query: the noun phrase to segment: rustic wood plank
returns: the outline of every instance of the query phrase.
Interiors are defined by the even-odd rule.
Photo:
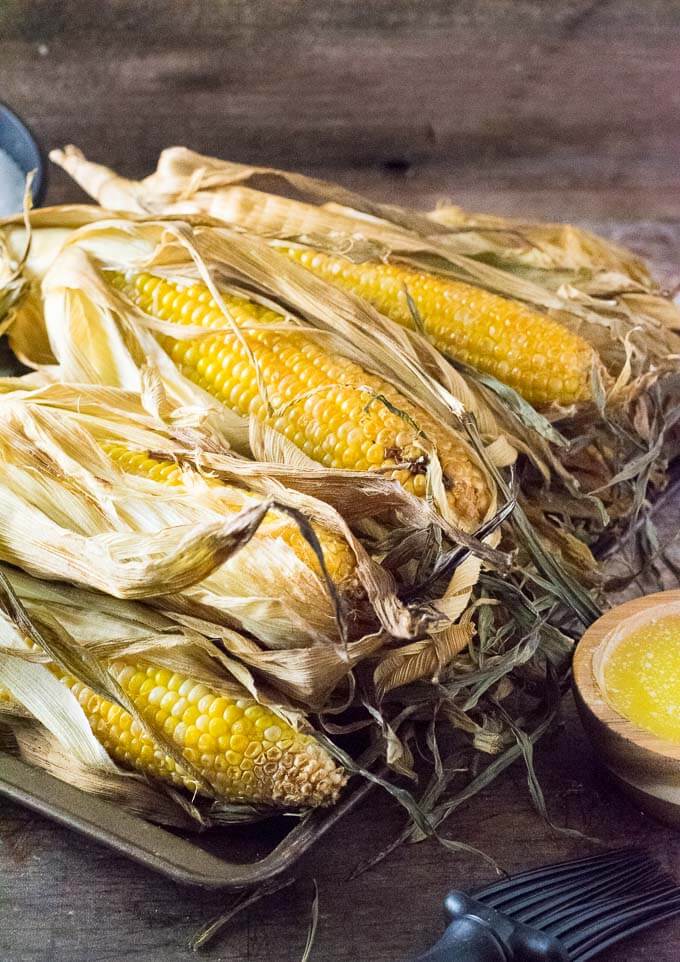
[[[449,3],[443,1],[384,0],[367,6],[348,0],[324,3],[289,0],[153,2],[142,5],[125,0],[93,7],[89,0],[17,0],[0,6],[0,34],[3,38],[3,97],[28,118],[47,147],[73,140],[96,159],[108,161],[134,176],[149,171],[160,148],[179,142],[210,153],[307,170],[347,170],[348,183],[372,191],[386,185],[421,205],[447,194],[484,208],[492,192],[502,199],[499,211],[521,192],[527,213],[545,213],[547,188],[562,205],[560,216],[608,216],[602,205],[605,189],[615,191],[618,216],[679,214],[679,169],[680,7],[671,0],[615,0],[573,0],[553,5],[534,0]]]
[[[228,898],[181,888],[79,839],[70,833],[7,804],[0,820],[0,953],[3,962],[117,962],[177,962],[190,958],[185,943],[204,921],[223,910]],[[415,955],[436,940],[441,930],[441,904],[448,888],[478,884],[492,877],[482,862],[467,855],[451,856],[432,841],[402,848],[375,869],[354,880],[346,881],[359,859],[389,841],[403,822],[398,808],[379,793],[358,810],[299,869],[306,880],[246,912],[221,938],[209,959],[296,962],[300,958],[309,912],[311,875],[319,880],[321,916],[314,958],[318,962],[353,962],[360,957],[386,962]],[[641,815],[600,775],[571,707],[567,708],[563,732],[544,742],[538,753],[539,771],[554,822],[601,838],[614,845],[639,844],[657,855],[666,868],[680,878],[680,836]],[[444,834],[481,847],[510,872],[596,851],[591,844],[557,835],[543,824],[530,805],[524,772],[518,765],[488,791],[458,813]],[[626,943],[626,962],[675,962],[679,925],[676,921]],[[623,957],[616,950],[602,957],[603,962],[615,962]]]

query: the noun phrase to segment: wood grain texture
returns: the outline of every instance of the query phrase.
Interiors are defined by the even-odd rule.
[[[93,5],[89,0],[6,0],[0,6],[2,49],[2,96],[28,119],[47,148],[74,141],[96,160],[109,162],[134,177],[150,170],[160,149],[176,142],[233,159],[327,173],[368,192],[387,191],[424,207],[447,195],[475,207],[511,212],[519,195],[526,213],[603,217],[603,188],[616,200],[618,217],[680,216],[680,110],[680,6],[672,0],[570,0],[548,5],[544,0],[378,0],[368,5],[349,0],[151,0],[143,4],[128,0]],[[55,176],[55,197],[63,196],[65,179]]]
[[[186,943],[204,921],[225,909],[226,897],[179,888],[71,834],[9,805],[3,808],[0,832],[0,958],[5,962],[177,962],[193,958]],[[346,881],[361,857],[388,842],[403,824],[396,805],[377,793],[300,866],[301,883],[249,910],[233,924],[205,957],[224,962],[298,962],[304,943],[310,903],[310,876],[317,878],[320,891],[320,921],[314,962],[356,962],[357,958],[388,962],[415,956],[438,938],[442,928],[442,901],[449,887],[476,885],[491,878],[489,870],[476,858],[448,854],[433,841],[401,848],[380,866],[353,881]],[[658,856],[663,866],[680,878],[680,836],[644,816],[600,774],[571,706],[566,708],[563,731],[545,741],[538,753],[539,773],[555,823],[604,839],[611,845],[639,844]],[[545,826],[531,807],[524,770],[519,765],[457,815],[445,829],[445,835],[482,847],[510,872],[597,851],[590,843],[561,837]],[[676,962],[680,925],[676,920],[626,943],[625,956],[618,949],[602,956],[603,962],[649,962]]]

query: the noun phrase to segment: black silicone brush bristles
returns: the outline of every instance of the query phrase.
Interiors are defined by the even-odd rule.
[[[649,855],[633,850],[621,850],[594,857],[555,865],[521,874],[475,891],[473,897],[516,921],[557,938],[567,951],[571,962],[585,962],[619,940],[680,912],[680,888]]]

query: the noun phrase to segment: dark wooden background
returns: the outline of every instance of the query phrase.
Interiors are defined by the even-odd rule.
[[[176,142],[236,159],[329,174],[358,189],[426,205],[448,195],[477,208],[596,219],[609,216],[614,206],[619,217],[667,217],[680,215],[680,3],[669,0],[327,0],[0,0],[0,96],[25,115],[48,147],[73,141],[94,157],[135,176],[150,170],[160,149]],[[56,175],[52,198],[68,196],[64,177]]]
[[[135,177],[150,171],[161,148],[177,142],[242,161],[285,166],[332,178],[380,198],[427,206],[447,197],[475,209],[587,222],[651,257],[662,280],[670,286],[680,279],[680,4],[672,0],[485,0],[315,0],[0,0],[0,96],[26,118],[46,148],[74,141],[90,156]],[[197,927],[223,908],[226,898],[181,889],[0,799],[0,962],[179,962],[193,957],[185,945]],[[403,848],[374,871],[347,882],[356,862],[390,839],[402,824],[400,811],[377,792],[300,867],[301,875],[319,879],[321,913],[314,962],[392,962],[417,954],[439,937],[442,900],[448,888],[488,879],[488,869],[471,857],[453,857],[432,842]],[[680,879],[680,836],[642,816],[601,776],[569,703],[560,730],[538,750],[538,768],[555,822],[616,843],[647,846]],[[595,851],[589,843],[561,837],[546,827],[530,806],[524,771],[518,766],[452,818],[446,834],[483,848],[510,871]],[[206,956],[223,962],[297,962],[304,946],[310,884],[304,883],[247,912]],[[677,921],[610,952],[602,962],[676,962],[680,955],[680,925]],[[81,197],[63,174],[53,172],[48,200],[58,202]],[[677,502],[668,512],[670,534],[677,533]]]

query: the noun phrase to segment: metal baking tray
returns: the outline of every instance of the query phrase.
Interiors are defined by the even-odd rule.
[[[124,811],[101,798],[88,794],[13,756],[0,752],[0,794],[40,814],[48,817],[177,882],[208,889],[239,890],[271,881],[286,873],[319,839],[361,801],[373,786],[372,782],[355,778],[336,805],[328,809],[317,809],[302,817],[274,816],[267,827],[261,822],[254,833],[252,826],[215,829],[193,840],[166,830]],[[198,842],[204,838],[218,841],[221,848],[227,847],[231,859],[241,854],[242,860],[231,861],[203,848]],[[262,857],[252,852],[255,834],[259,846],[266,838],[275,842]]]

